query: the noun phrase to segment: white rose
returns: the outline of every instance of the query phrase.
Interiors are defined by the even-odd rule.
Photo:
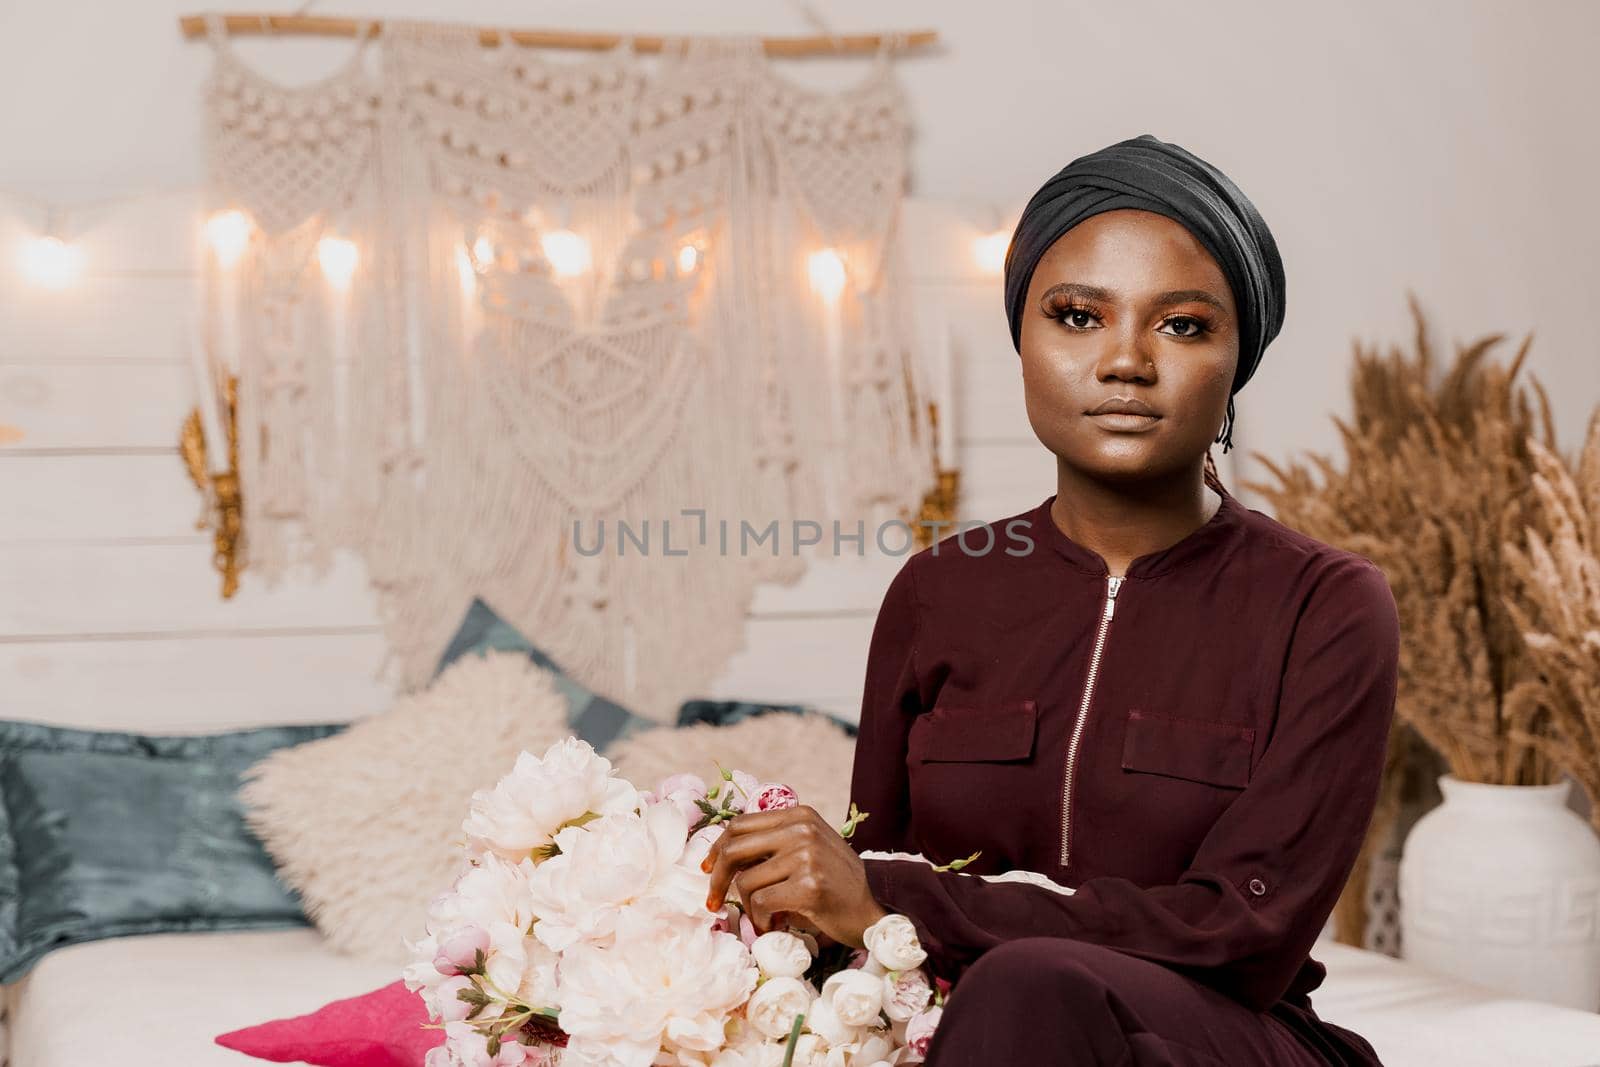
[[[907,970],[920,966],[928,956],[922,948],[914,927],[909,917],[891,912],[864,930],[863,939],[871,955],[887,970]]]
[[[757,988],[746,1008],[746,1015],[752,1026],[767,1038],[787,1038],[792,1028],[795,1016],[808,1010],[812,997],[810,991],[797,977],[783,976],[768,979]]]
[[[892,1021],[906,1021],[924,1009],[931,999],[932,990],[924,973],[920,969],[899,972],[892,981],[886,975],[881,980],[884,984],[884,1011]]]
[[[875,1024],[882,1008],[885,983],[882,977],[865,973],[858,969],[846,969],[831,975],[823,984],[821,993],[842,1023],[848,1026],[859,1027]]]
[[[857,1039],[859,1027],[845,1023],[838,1015],[828,995],[820,995],[811,1002],[805,1022],[806,1028],[823,1039],[827,1045],[837,1045],[848,1044]]]
[[[801,978],[812,964],[812,954],[803,940],[795,934],[785,931],[770,931],[757,937],[749,949],[761,971],[769,977]]]

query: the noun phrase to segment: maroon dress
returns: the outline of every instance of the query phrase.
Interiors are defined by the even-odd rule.
[[[1119,579],[1096,553],[1066,537],[1050,516],[1054,495],[1032,509],[949,538],[909,557],[887,589],[872,638],[850,795],[868,816],[850,840],[857,852],[902,852],[926,858],[866,858],[870,888],[880,904],[913,920],[934,974],[956,982],[929,1051],[928,1067],[991,1064],[1281,1065],[1378,1064],[1366,1040],[1315,1015],[1309,997],[1326,972],[1309,954],[1349,874],[1374,807],[1397,690],[1398,611],[1383,572],[1367,558],[1311,539],[1244,505],[1215,483],[1223,502],[1210,521],[1167,548],[1135,558]],[[957,872],[934,869],[977,851],[978,858]]]

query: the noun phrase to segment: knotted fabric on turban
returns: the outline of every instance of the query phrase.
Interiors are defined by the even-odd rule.
[[[1074,225],[1098,213],[1123,208],[1143,209],[1170,217],[1190,230],[1218,263],[1230,285],[1240,321],[1240,356],[1230,394],[1238,392],[1254,373],[1267,346],[1280,331],[1285,313],[1285,274],[1277,246],[1264,220],[1243,193],[1218,169],[1179,146],[1145,133],[1074,160],[1041,187],[1023,211],[1005,259],[1005,298],[1013,342],[1019,351],[1024,304],[1033,272],[1048,248]]]

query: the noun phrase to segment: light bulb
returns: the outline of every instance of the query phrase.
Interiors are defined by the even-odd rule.
[[[493,245],[487,235],[481,235],[472,243],[471,255],[475,268],[479,271],[486,270],[493,262],[495,254]]]
[[[826,301],[831,303],[837,300],[842,293],[846,282],[846,269],[844,261],[838,252],[831,248],[825,248],[811,254],[808,259],[808,271],[812,288]]]
[[[591,262],[589,244],[581,235],[569,230],[556,230],[545,233],[541,239],[542,249],[554,272],[561,277],[573,277],[588,270]]]
[[[325,277],[335,288],[344,289],[348,287],[359,261],[359,251],[357,245],[351,240],[326,235],[318,241],[318,262]]]
[[[229,270],[238,263],[248,245],[253,227],[250,217],[238,209],[227,209],[213,214],[205,223],[205,233],[220,266]]]
[[[63,288],[77,277],[81,268],[81,253],[77,248],[52,235],[33,237],[24,245],[22,266],[25,274],[37,284],[51,288]]]
[[[980,270],[988,274],[997,275],[1003,272],[1005,260],[1010,241],[1010,234],[1002,229],[973,239],[974,257]]]
[[[686,274],[695,270],[699,263],[701,254],[699,249],[694,244],[684,244],[679,250],[677,256],[677,265],[680,273]]]

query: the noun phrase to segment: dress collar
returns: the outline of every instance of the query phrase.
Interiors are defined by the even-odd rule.
[[[1243,528],[1243,505],[1224,487],[1216,484],[1222,502],[1216,512],[1203,524],[1168,547],[1138,556],[1129,563],[1125,573],[1128,578],[1153,577],[1190,562],[1215,554],[1228,545]],[[1056,524],[1051,515],[1051,508],[1057,495],[1053,493],[1027,515],[1031,523],[1030,534],[1038,538],[1075,567],[1097,576],[1110,573],[1106,561],[1096,552],[1069,538]]]

